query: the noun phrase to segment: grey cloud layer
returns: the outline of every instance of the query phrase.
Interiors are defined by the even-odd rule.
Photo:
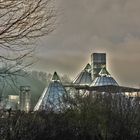
[[[140,15],[139,17],[140,11],[140,0],[59,0],[59,9],[61,9],[60,23],[55,32],[40,43],[38,49],[39,52],[37,56],[41,59],[35,66],[45,70],[58,70],[58,71],[70,74],[71,76],[75,76],[80,70],[90,59],[90,54],[94,51],[102,51],[108,53],[108,66],[112,74],[123,84],[134,85],[138,85],[140,77],[139,73],[140,69]]]

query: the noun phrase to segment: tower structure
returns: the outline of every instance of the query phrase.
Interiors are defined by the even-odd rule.
[[[101,69],[105,67],[106,69],[106,53],[93,53],[91,56],[91,70],[92,80],[94,80],[98,75],[101,70]]]
[[[21,86],[20,89],[20,110],[22,111],[29,112],[31,107],[31,99],[30,86]]]

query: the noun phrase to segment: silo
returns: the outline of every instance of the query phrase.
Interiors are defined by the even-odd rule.
[[[29,112],[31,107],[31,99],[30,86],[21,86],[20,89],[20,110],[22,111]]]

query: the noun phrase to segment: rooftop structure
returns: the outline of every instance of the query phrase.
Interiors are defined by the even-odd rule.
[[[107,70],[106,67],[106,54],[104,53],[93,53],[92,56],[91,65],[89,64],[87,64],[85,68],[82,71],[74,80],[71,84],[67,84],[63,86],[61,82],[59,77],[56,72],[54,74],[50,83],[48,87],[45,88],[43,93],[40,98],[34,109],[34,111],[40,110],[44,110],[49,111],[47,110],[59,111],[61,106],[62,104],[63,106],[63,98],[65,94],[67,94],[65,87],[68,87],[70,91],[69,93],[72,95],[79,93],[83,95],[85,95],[83,93],[93,94],[92,93],[92,91],[96,91],[100,93],[100,92],[115,93],[136,92],[140,92],[140,89],[133,88],[129,87],[119,86],[119,85],[116,81],[110,74]]]
[[[92,65],[88,64],[86,66],[78,76],[74,79],[73,84],[78,85],[90,85],[92,83],[91,70],[91,66]]]
[[[91,66],[92,80],[93,80],[97,77],[99,72],[100,72],[103,67],[106,67],[106,53],[93,53],[91,56]]]
[[[78,90],[85,90],[91,91],[108,92],[114,93],[129,92],[129,93],[136,92],[140,92],[140,89],[136,88],[135,88],[120,86],[119,85],[116,81],[109,73],[106,68],[106,54],[104,53],[93,53],[91,56],[91,68],[89,72],[92,78],[93,79],[88,81],[92,81],[90,85],[89,83],[91,82],[84,82],[89,80],[87,80],[88,78],[86,77],[90,77],[88,73],[85,69],[81,72],[73,82],[72,84],[68,84],[64,86],[67,87],[72,87]]]
[[[106,69],[105,66],[104,69],[103,67],[96,78],[95,78],[90,86],[93,87],[94,85],[94,87],[98,86],[102,86],[113,85],[118,86],[118,84],[115,80],[109,73]]]
[[[45,88],[43,93],[40,98],[34,109],[34,111],[41,110],[47,110],[45,111],[49,110],[58,111],[60,108],[60,104],[61,106],[63,102],[63,98],[66,93],[66,91],[60,80],[60,79],[56,72],[55,72],[52,78],[51,82],[48,87]]]

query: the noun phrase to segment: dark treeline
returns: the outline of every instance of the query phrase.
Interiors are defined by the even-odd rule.
[[[69,98],[65,101],[67,105],[61,111],[56,113],[52,111],[53,112],[36,112],[27,114],[23,112],[17,112],[13,115],[8,115],[7,118],[3,117],[0,120],[0,140],[140,140],[140,105],[138,99],[130,99],[125,97],[121,95],[116,95],[104,94],[106,95],[86,96],[82,97],[77,95],[77,96],[73,98]]]

